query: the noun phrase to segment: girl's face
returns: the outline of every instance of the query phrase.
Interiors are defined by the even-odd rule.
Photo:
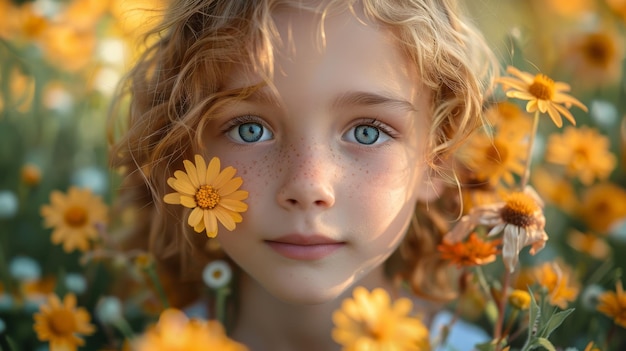
[[[271,294],[284,301],[307,304],[324,302],[335,298],[355,282],[382,264],[402,240],[417,200],[427,192],[424,156],[429,124],[430,94],[421,83],[419,75],[408,63],[388,30],[375,23],[364,22],[347,12],[327,18],[325,25],[326,44],[321,50],[317,40],[318,16],[306,11],[282,10],[274,15],[285,47],[276,51],[274,89],[265,87],[246,100],[226,106],[209,123],[205,136],[210,155],[220,157],[224,166],[233,165],[244,180],[243,189],[249,191],[248,211],[243,214],[243,222],[232,232],[221,230],[217,238],[228,255]],[[258,83],[262,79],[243,68],[233,70],[226,88],[237,88]]]

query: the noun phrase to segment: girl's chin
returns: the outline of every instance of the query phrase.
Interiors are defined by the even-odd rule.
[[[294,283],[285,285],[279,284],[270,284],[271,286],[265,287],[266,291],[276,299],[281,301],[286,304],[295,305],[321,305],[330,302],[336,302],[337,298],[341,296],[350,285],[349,282],[338,286],[327,286],[319,285],[313,286],[305,284],[299,284],[294,282]]]

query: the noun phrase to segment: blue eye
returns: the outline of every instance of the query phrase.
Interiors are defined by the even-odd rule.
[[[359,125],[354,130],[354,137],[356,141],[362,144],[369,145],[373,144],[378,140],[380,135],[380,131],[376,128],[371,126],[365,125]]]
[[[383,142],[388,141],[390,137],[385,131],[382,127],[366,124],[361,124],[352,128],[346,133],[345,138],[346,140],[357,143],[363,145],[372,145]]]
[[[229,137],[238,142],[245,143],[254,143],[269,140],[273,138],[273,135],[268,128],[266,128],[263,124],[256,122],[246,122],[244,123],[236,124],[227,133]]]

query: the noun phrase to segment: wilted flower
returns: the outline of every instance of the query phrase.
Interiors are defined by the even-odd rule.
[[[524,246],[532,245],[530,253],[534,254],[543,248],[548,237],[545,231],[545,217],[542,209],[543,203],[533,189],[528,187],[524,192],[515,192],[508,194],[503,202],[475,207],[467,215],[463,216],[453,229],[444,238],[454,243],[462,240],[478,225],[492,227],[488,234],[490,236],[504,232],[502,253],[505,265],[510,272],[514,271],[519,259],[518,254]]]

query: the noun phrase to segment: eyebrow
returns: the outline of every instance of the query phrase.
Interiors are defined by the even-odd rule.
[[[347,106],[374,106],[387,105],[387,106],[411,112],[416,110],[415,106],[410,102],[404,99],[388,94],[363,91],[348,91],[341,94],[334,99],[331,106],[337,108]],[[282,104],[278,96],[277,96],[272,92],[265,89],[259,89],[252,93],[247,99],[276,106],[281,106]]]
[[[334,100],[332,105],[333,107],[352,106],[371,106],[386,105],[408,111],[415,111],[416,109],[414,105],[408,101],[404,99],[385,94],[362,91],[349,91],[340,95]]]

